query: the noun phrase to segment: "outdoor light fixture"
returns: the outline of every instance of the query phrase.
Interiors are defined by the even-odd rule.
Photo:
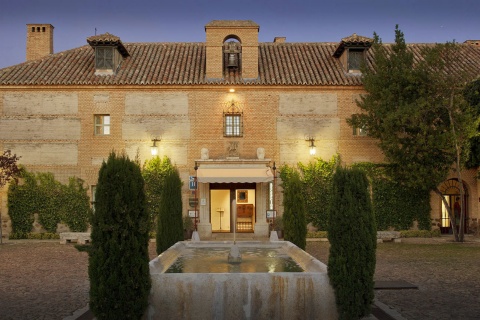
[[[157,156],[158,154],[158,146],[156,144],[157,141],[160,141],[160,139],[155,138],[151,141],[153,141],[153,145],[149,148],[151,148],[151,155],[153,156]]]
[[[309,149],[310,147],[310,155],[312,155],[312,156],[316,154],[316,146],[314,144],[315,138],[313,137],[307,136],[306,135],[305,140],[310,142]]]

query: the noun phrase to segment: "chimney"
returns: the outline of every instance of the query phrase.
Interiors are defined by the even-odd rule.
[[[29,61],[38,59],[44,57],[48,55],[53,54],[53,31],[54,27],[50,24],[27,24],[27,33],[26,56],[26,60]]]
[[[467,40],[463,43],[478,47],[480,47],[480,40]]]
[[[286,37],[275,37],[274,39],[274,43],[285,43],[286,41]]]

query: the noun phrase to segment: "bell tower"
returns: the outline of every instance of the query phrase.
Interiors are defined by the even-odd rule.
[[[244,79],[256,79],[258,76],[258,39],[259,25],[250,20],[213,20],[205,26],[206,36],[206,75],[208,79],[220,79],[224,78],[225,68],[230,69],[239,68],[240,73]]]

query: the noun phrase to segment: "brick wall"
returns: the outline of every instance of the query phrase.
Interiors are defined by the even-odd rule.
[[[206,53],[207,57],[206,64],[206,74],[207,78],[223,78],[223,64],[222,47],[224,43],[229,37],[234,36],[238,38],[242,47],[242,76],[246,79],[256,79],[258,76],[258,27],[206,27]]]
[[[50,24],[27,24],[27,45],[26,60],[28,61],[38,59],[53,53],[53,31],[54,27]]]
[[[240,159],[256,159],[256,149],[262,146],[265,150],[265,158],[275,161],[278,169],[284,164],[295,165],[300,161],[305,163],[313,159],[309,154],[309,143],[304,139],[306,134],[314,134],[317,156],[327,159],[338,153],[345,165],[360,161],[380,162],[384,158],[376,146],[376,141],[368,137],[353,136],[352,129],[345,121],[351,114],[358,111],[355,101],[363,91],[360,87],[341,88],[335,87],[281,87],[277,88],[254,86],[237,87],[236,93],[229,93],[227,87],[209,86],[158,86],[135,88],[111,87],[100,88],[72,87],[0,90],[0,124],[15,124],[0,136],[0,148],[10,148],[20,156],[29,170],[53,172],[59,180],[66,182],[69,176],[78,176],[89,186],[96,184],[100,165],[112,150],[125,151],[132,159],[138,154],[142,162],[151,158],[149,149],[153,138],[162,138],[158,144],[160,156],[168,155],[179,169],[184,184],[183,191],[184,211],[188,210],[188,198],[192,195],[188,188],[188,175],[195,175],[194,164],[201,156],[201,148],[208,148],[210,159],[225,159],[228,155],[227,148],[232,141],[238,142]],[[243,110],[244,135],[240,137],[223,137],[223,111],[233,99]],[[469,188],[470,200],[469,208],[470,218],[480,219],[478,203],[478,181],[473,170],[463,176]],[[95,136],[94,131],[94,114],[108,114],[111,118],[111,135]],[[9,232],[5,190],[1,194],[1,201],[4,232]],[[439,218],[440,206],[439,198],[432,197],[432,219]],[[282,213],[280,182],[277,178],[275,202],[277,210]],[[21,114],[13,107],[20,102],[25,113]],[[42,101],[47,101],[48,108]]]

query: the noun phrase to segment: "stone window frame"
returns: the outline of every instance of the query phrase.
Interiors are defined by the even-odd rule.
[[[233,112],[231,113],[224,113],[224,136],[227,137],[242,137],[243,135],[243,124],[242,113],[238,112]]]
[[[103,136],[110,135],[111,133],[111,118],[109,114],[95,114],[94,117],[94,135],[97,136]]]

